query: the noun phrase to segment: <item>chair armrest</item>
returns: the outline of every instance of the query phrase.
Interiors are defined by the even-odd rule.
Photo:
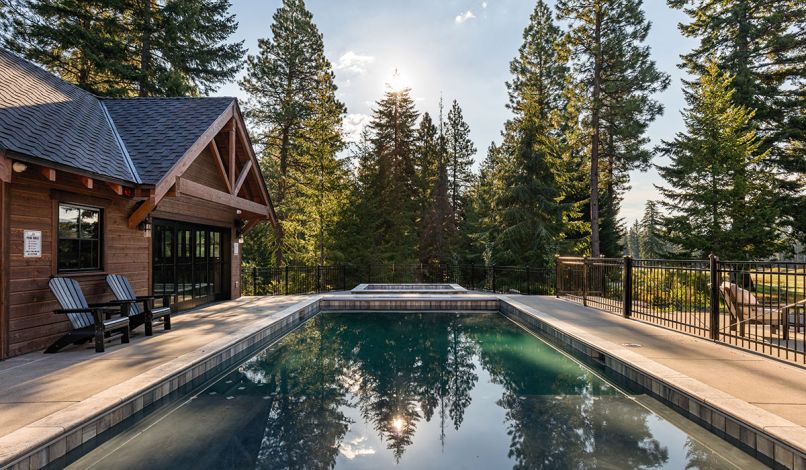
[[[100,303],[96,303],[88,304],[90,308],[116,307],[120,307],[121,305],[128,304],[136,303],[138,300],[130,300],[114,300],[106,302]]]
[[[98,326],[103,324],[104,319],[102,315],[109,311],[109,308],[95,307],[84,308],[66,309],[57,309],[52,312],[59,314],[82,313],[91,313],[93,317],[95,325]]]

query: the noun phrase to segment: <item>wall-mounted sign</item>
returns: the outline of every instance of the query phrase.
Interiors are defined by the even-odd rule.
[[[233,252],[235,256],[239,255],[239,244],[240,243],[236,242],[234,244],[234,250]]]
[[[24,230],[24,258],[37,258],[42,256],[42,231]]]

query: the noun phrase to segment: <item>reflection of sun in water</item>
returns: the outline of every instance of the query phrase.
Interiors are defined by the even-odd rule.
[[[398,417],[397,417],[393,419],[392,423],[392,427],[396,433],[400,433],[402,431],[404,426],[404,422],[402,418]]]

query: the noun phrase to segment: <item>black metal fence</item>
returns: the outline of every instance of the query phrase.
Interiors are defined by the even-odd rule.
[[[553,295],[555,286],[554,269],[539,269],[527,267],[438,264],[407,264],[403,265],[387,264],[359,265],[319,266],[253,267],[244,267],[240,276],[243,295],[279,295],[302,294],[348,290],[361,283],[455,283],[472,290],[502,293],[520,293],[528,295]]]
[[[806,310],[806,263],[782,262],[744,262],[722,261],[713,256],[706,260],[658,260],[623,258],[558,258],[556,266],[556,295],[620,315],[792,361],[806,363],[806,337],[804,333]]]

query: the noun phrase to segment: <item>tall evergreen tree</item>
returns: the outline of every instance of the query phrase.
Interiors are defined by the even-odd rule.
[[[636,258],[640,257],[640,230],[639,221],[635,221],[626,231],[624,243],[624,255]]]
[[[662,111],[662,106],[652,98],[653,94],[668,87],[669,75],[658,71],[650,56],[650,49],[645,43],[650,26],[643,13],[641,0],[558,0],[557,7],[560,18],[569,22],[570,26],[566,39],[572,51],[572,61],[575,74],[586,90],[590,139],[590,193],[591,255],[597,257],[601,254],[615,255],[621,252],[618,246],[619,235],[618,210],[621,194],[625,187],[629,170],[647,166],[652,154],[644,147],[648,141],[645,135],[647,127]]]
[[[361,224],[364,230],[371,230],[371,244],[365,247],[373,252],[375,261],[394,263],[409,263],[417,261],[419,205],[418,178],[416,167],[416,143],[418,115],[409,89],[389,89],[376,105],[369,127],[370,135],[371,153],[362,164],[366,182],[363,197],[372,202],[373,210],[360,216],[368,223]]]
[[[658,188],[665,199],[661,204],[669,214],[664,220],[665,230],[669,241],[680,247],[685,254],[702,257],[710,252],[724,258],[739,259],[756,259],[769,256],[777,250],[780,236],[776,223],[778,215],[769,189],[774,182],[774,175],[764,163],[767,153],[760,150],[761,144],[756,131],[751,124],[754,112],[732,102],[735,91],[731,85],[732,77],[727,73],[721,73],[715,63],[711,62],[697,82],[689,85],[691,89],[686,91],[687,109],[684,113],[687,131],[678,133],[674,141],[662,143],[661,152],[671,158],[671,164],[657,168],[668,186]]]
[[[420,244],[420,262],[425,265],[436,264],[445,264],[451,262],[451,245],[454,240],[455,232],[454,218],[449,193],[448,163],[444,155],[440,155],[437,165],[437,176],[430,194],[430,206],[423,221],[423,226]]]
[[[215,90],[218,85],[232,79],[240,68],[244,52],[243,41],[231,43],[226,40],[237,29],[237,21],[228,12],[230,5],[229,0],[168,0],[161,2],[154,0],[79,1],[75,0],[10,0],[4,9],[4,27],[10,33],[3,35],[3,45],[38,63],[66,80],[99,95],[122,96],[176,96],[206,94]]]
[[[474,177],[472,170],[476,148],[470,137],[470,127],[464,119],[461,108],[456,100],[454,100],[448,113],[444,135],[448,157],[447,162],[447,170],[449,181],[448,191],[454,224],[458,224],[462,211],[462,199],[466,190],[472,182]]]
[[[304,137],[299,146],[302,157],[299,170],[291,169],[296,188],[293,214],[289,214],[286,233],[292,234],[290,239],[298,242],[288,246],[293,255],[289,257],[300,263],[324,265],[329,261],[340,260],[334,250],[334,230],[346,204],[349,191],[347,169],[343,161],[337,157],[345,145],[342,135],[342,120],[347,108],[337,99],[333,73],[329,62],[320,65],[321,73],[312,115],[303,123]]]
[[[803,221],[806,210],[806,161],[802,152],[790,152],[791,149],[806,145],[806,52],[806,3],[798,0],[783,0],[772,2],[765,0],[726,0],[717,2],[704,0],[667,0],[670,6],[681,9],[691,18],[690,22],[679,25],[684,36],[699,39],[700,43],[690,53],[683,55],[683,67],[695,76],[704,73],[706,58],[715,58],[719,68],[734,75],[731,86],[735,92],[733,99],[736,104],[755,110],[752,122],[763,139],[762,150],[770,149],[768,163],[778,171],[776,184],[769,189],[775,191],[784,217],[782,222],[791,226],[797,236],[806,237]]]
[[[280,224],[274,246],[275,262],[279,267],[284,261],[286,220],[290,215],[293,202],[287,203],[286,199],[293,190],[294,181],[290,176],[290,170],[301,170],[305,157],[300,146],[305,140],[306,124],[315,114],[315,107],[322,74],[329,71],[330,64],[324,57],[324,47],[322,35],[313,21],[313,16],[306,8],[303,0],[283,0],[282,6],[275,12],[271,27],[272,37],[258,40],[259,53],[247,58],[247,73],[240,83],[243,89],[249,96],[247,116],[256,129],[256,139],[263,149],[263,168],[268,180],[274,181],[272,197]]]
[[[501,211],[501,226],[495,239],[494,255],[496,262],[507,264],[528,264],[539,266],[546,265],[557,251],[557,241],[562,231],[562,211],[558,203],[561,195],[550,165],[552,141],[559,139],[559,112],[562,106],[562,95],[565,83],[566,68],[558,53],[557,46],[560,39],[560,30],[553,22],[551,11],[543,1],[538,1],[524,34],[524,42],[510,67],[514,79],[508,83],[510,98],[509,107],[515,116],[505,124],[503,147],[506,158],[503,164],[501,191],[498,195],[497,210]]]
[[[443,147],[439,130],[429,113],[425,112],[421,118],[415,139],[416,149],[415,169],[417,176],[421,220],[425,218],[432,206],[431,196],[438,176],[439,163],[443,159]]]
[[[639,224],[639,242],[638,246],[639,256],[646,259],[657,258],[666,255],[668,251],[665,247],[662,231],[662,215],[658,209],[656,202],[651,200],[646,202],[644,214]]]

